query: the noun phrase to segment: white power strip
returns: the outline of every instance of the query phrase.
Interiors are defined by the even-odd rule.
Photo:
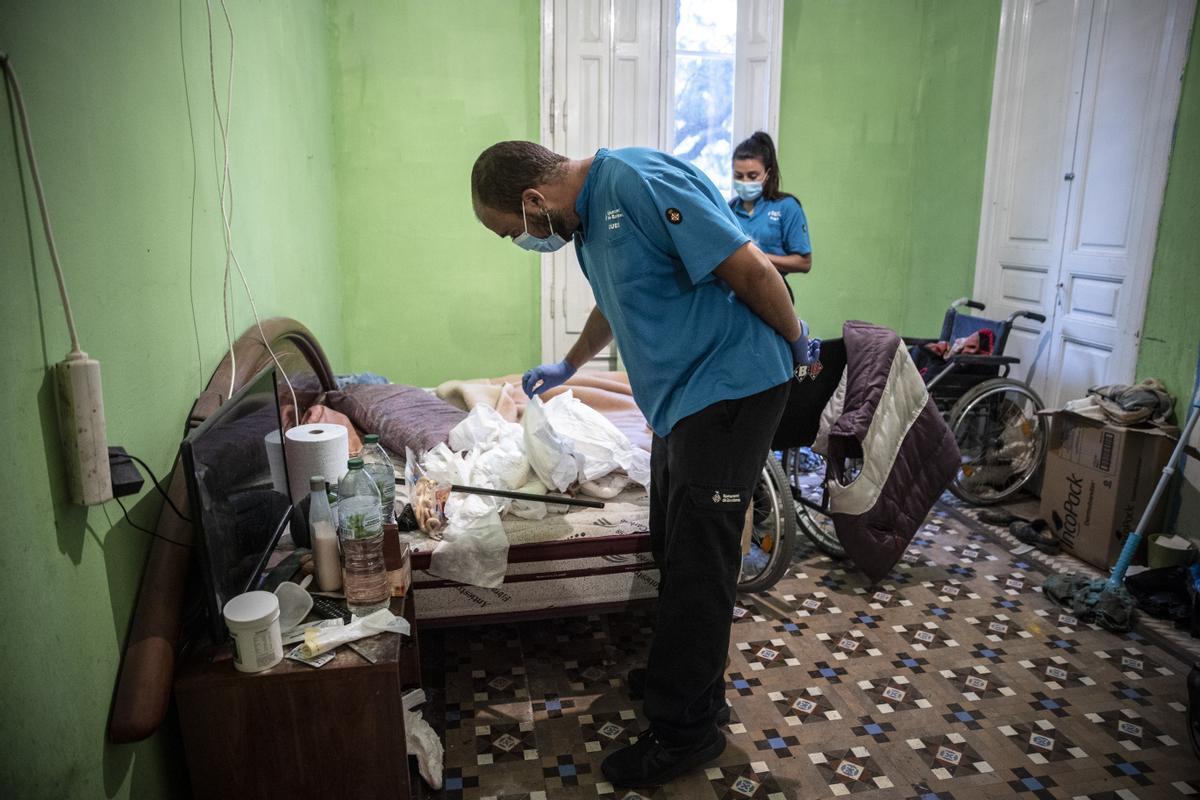
[[[71,498],[74,503],[94,505],[113,499],[107,444],[99,362],[88,357],[86,353],[76,352],[55,365],[55,378],[59,417],[59,426],[62,439]]]

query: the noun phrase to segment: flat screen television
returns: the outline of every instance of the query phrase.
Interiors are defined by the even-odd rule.
[[[191,515],[195,529],[195,550],[208,632],[214,642],[224,641],[226,634],[222,610],[227,599],[260,586],[266,564],[281,535],[288,529],[292,506],[288,495],[274,490],[264,437],[282,429],[274,367],[268,367],[245,385],[185,438],[180,448],[188,484]]]

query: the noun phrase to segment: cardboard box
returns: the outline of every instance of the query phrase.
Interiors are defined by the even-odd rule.
[[[1051,422],[1044,471],[1040,513],[1059,537],[1064,550],[1102,569],[1108,569],[1117,561],[1126,534],[1137,525],[1174,446],[1174,439],[1157,428],[1125,428],[1060,410],[1045,413]],[[1160,502],[1145,533],[1156,532],[1161,524],[1165,503]]]

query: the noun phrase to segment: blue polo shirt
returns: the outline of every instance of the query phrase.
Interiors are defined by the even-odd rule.
[[[729,286],[712,274],[713,269],[748,241],[721,194],[698,168],[648,147],[597,151],[575,206],[582,225],[575,237],[577,258],[619,346],[636,402],[656,434],[666,436],[679,420],[721,400],[742,398],[788,381],[791,374],[791,358],[788,343],[734,295]]]
[[[812,249],[805,212],[798,200],[789,196],[773,200],[759,199],[755,204],[752,212],[746,212],[739,198],[731,202],[732,209],[743,230],[763,252],[774,255],[808,255]]]

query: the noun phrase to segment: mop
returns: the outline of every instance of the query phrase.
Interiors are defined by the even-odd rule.
[[[1187,421],[1135,530],[1127,537],[1120,555],[1108,579],[1090,579],[1084,576],[1052,576],[1043,583],[1044,592],[1061,605],[1071,608],[1076,617],[1082,621],[1093,622],[1115,632],[1123,632],[1132,629],[1136,601],[1123,585],[1125,575],[1138,549],[1152,514],[1162,497],[1189,442],[1200,412],[1200,387],[1193,398]]]

